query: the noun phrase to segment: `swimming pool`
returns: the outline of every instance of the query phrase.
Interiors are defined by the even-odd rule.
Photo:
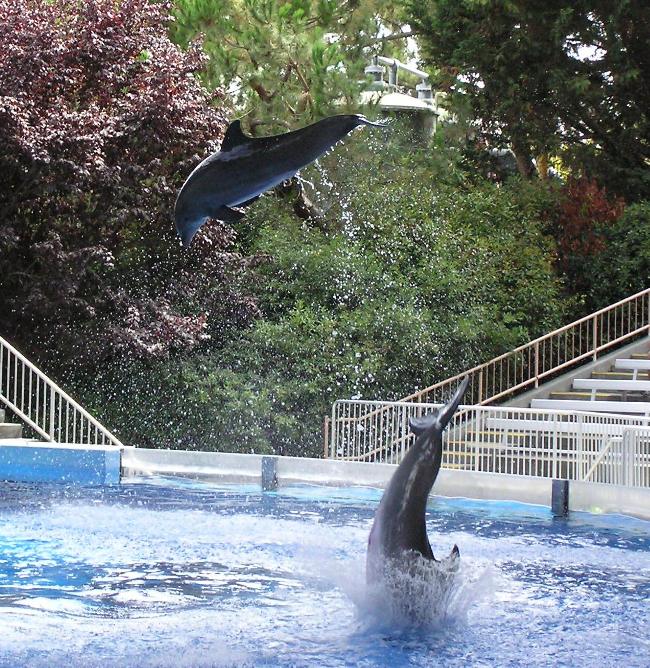
[[[262,494],[257,486],[221,486],[178,480],[142,478],[116,487],[88,488],[0,483],[0,666],[591,666],[609,665],[648,666],[650,662],[650,523],[621,517],[574,514],[567,520],[554,520],[546,508],[510,503],[435,498],[430,507],[428,528],[435,554],[447,554],[455,542],[461,549],[461,567],[455,589],[442,618],[418,628],[382,619],[383,612],[366,593],[364,571],[367,536],[381,491],[369,489],[296,486]]]

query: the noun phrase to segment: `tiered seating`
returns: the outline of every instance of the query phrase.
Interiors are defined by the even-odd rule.
[[[650,353],[635,354],[632,358],[616,360],[610,371],[593,373],[591,378],[574,378],[571,390],[563,392],[554,392],[546,399],[533,399],[530,407],[557,410],[569,410],[593,412],[602,412],[650,416]]]

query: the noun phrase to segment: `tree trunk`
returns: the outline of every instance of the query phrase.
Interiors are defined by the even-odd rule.
[[[521,176],[528,180],[531,179],[535,171],[530,150],[522,143],[513,139],[512,149],[516,159],[518,170]]]

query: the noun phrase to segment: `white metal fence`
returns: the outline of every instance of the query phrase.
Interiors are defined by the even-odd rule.
[[[444,434],[442,466],[446,468],[579,480],[588,480],[646,487],[650,487],[650,418],[634,416],[487,406],[464,406],[457,411]],[[328,456],[335,459],[392,463],[398,463],[414,440],[408,425],[409,418],[419,416],[431,410],[435,405],[404,402],[341,401],[333,406]]]
[[[610,438],[593,462],[583,480],[637,487],[650,487],[650,427],[626,427],[623,431],[623,436]]]
[[[108,445],[122,447],[122,443],[109,431],[4,339],[0,336],[0,405],[4,404],[46,441],[61,443]]]

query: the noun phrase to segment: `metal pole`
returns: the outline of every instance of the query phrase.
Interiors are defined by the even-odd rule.
[[[325,415],[323,425],[323,445],[324,459],[328,459],[328,452],[329,430],[330,418]]]
[[[55,391],[54,386],[50,386],[50,411],[49,432],[50,440],[54,442],[55,417]]]

